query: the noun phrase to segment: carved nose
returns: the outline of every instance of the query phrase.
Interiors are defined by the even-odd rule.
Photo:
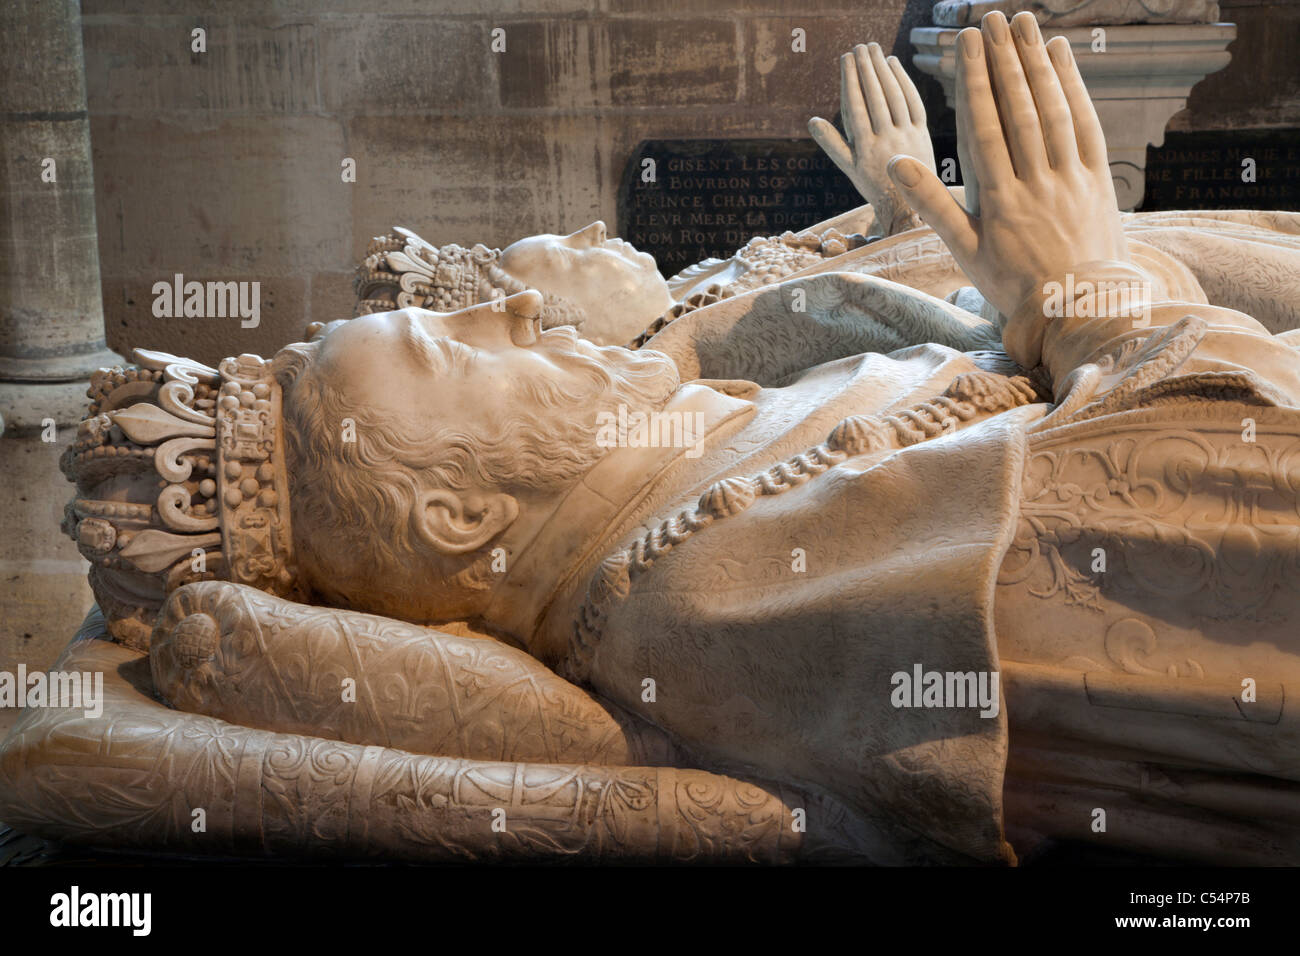
[[[540,316],[544,303],[541,293],[531,288],[506,297],[504,301],[505,309],[509,314],[530,319]]]
[[[541,333],[541,320],[540,316],[543,304],[543,299],[540,293],[535,290],[527,290],[505,298],[504,303],[510,329],[511,340],[517,346],[526,347],[536,343]]]
[[[603,243],[607,237],[607,229],[604,222],[599,220],[578,231],[572,237],[593,245]]]

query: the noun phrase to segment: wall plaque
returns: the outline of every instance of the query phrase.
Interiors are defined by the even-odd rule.
[[[706,257],[728,257],[752,237],[800,230],[860,205],[863,201],[852,185],[811,139],[645,140],[636,148],[625,169],[618,202],[619,235],[655,257],[666,277]]]
[[[1295,130],[1240,130],[1167,134],[1163,146],[1149,148],[1146,172],[1146,195],[1140,210],[1237,209],[1300,210],[1300,139]]]

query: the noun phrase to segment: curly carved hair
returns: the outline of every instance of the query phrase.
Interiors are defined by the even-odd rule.
[[[324,338],[288,346],[274,358],[273,370],[282,388],[291,513],[300,568],[314,592],[331,603],[385,614],[395,607],[414,608],[414,616],[430,621],[448,618],[441,601],[451,591],[472,595],[491,585],[491,544],[470,555],[441,559],[419,545],[413,521],[419,496],[431,487],[459,491],[481,487],[513,492],[565,487],[586,472],[608,451],[596,444],[596,409],[622,402],[632,407],[659,407],[679,384],[675,364],[666,356],[649,350],[634,352],[580,342],[571,326],[544,331],[540,345],[554,347],[577,374],[578,385],[566,387],[561,379],[521,381],[521,400],[487,430],[473,435],[454,422],[433,431],[417,416],[397,416],[354,405],[317,370],[314,362]],[[433,355],[435,374],[455,375],[458,359],[454,349],[439,347]]]

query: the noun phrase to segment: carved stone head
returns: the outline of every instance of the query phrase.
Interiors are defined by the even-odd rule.
[[[357,275],[358,311],[363,314],[413,306],[447,312],[533,288],[543,293],[542,326],[574,325],[586,339],[600,345],[624,345],[675,304],[653,258],[620,239],[609,239],[603,222],[597,221],[569,235],[544,234],[524,238],[499,251],[479,244],[469,249],[453,244],[436,247],[400,226],[389,235],[373,239]]]
[[[675,364],[661,353],[594,346],[568,327],[540,328],[541,295],[530,291],[508,298],[501,309],[484,304],[449,315],[411,308],[331,324],[311,342],[288,347],[274,360],[283,389],[295,547],[300,569],[315,592],[332,603],[420,622],[474,616],[490,596],[492,552],[528,546],[546,516],[607,451],[598,444],[597,416],[623,405],[638,409],[660,409],[680,385]]]
[[[64,529],[91,563],[90,582],[114,638],[146,649],[156,614],[169,593],[189,582],[213,579],[233,581],[300,601],[316,595],[336,604],[421,622],[471,617],[480,612],[498,578],[489,570],[494,550],[512,554],[529,545],[559,502],[606,453],[597,424],[601,413],[662,408],[680,383],[675,363],[659,352],[592,345],[569,326],[541,329],[542,295],[530,291],[449,314],[411,308],[332,323],[307,342],[288,346],[269,362],[251,354],[227,359],[214,369],[178,356],[136,349],[137,366],[101,370],[90,383],[90,410],[60,464],[78,490],[65,509]]]

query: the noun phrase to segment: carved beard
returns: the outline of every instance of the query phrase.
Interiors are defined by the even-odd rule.
[[[677,368],[670,358],[655,351],[632,351],[616,346],[598,346],[578,337],[574,328],[565,326],[544,331],[534,347],[570,376],[529,380],[520,384],[520,407],[503,411],[508,418],[496,436],[475,436],[479,454],[477,465],[479,483],[500,488],[521,485],[536,489],[559,488],[589,470],[608,450],[596,444],[597,424],[601,412],[616,412],[621,404],[631,411],[653,411],[663,408],[681,383]],[[563,385],[571,379],[579,385]]]
[[[432,567],[422,545],[414,538],[410,518],[421,491],[431,488],[462,490],[473,488],[534,489],[558,494],[587,472],[608,450],[597,445],[598,411],[614,411],[621,402],[636,410],[661,409],[679,386],[679,374],[673,361],[662,353],[596,346],[579,338],[570,326],[544,331],[535,344],[555,364],[572,372],[577,385],[539,378],[522,383],[515,400],[499,408],[488,426],[470,435],[452,420],[432,430],[427,414],[383,415],[350,404],[312,366],[305,369],[288,393],[285,408],[290,467],[290,499],[302,573],[319,594],[334,604],[416,620],[445,619],[447,593],[480,591],[490,583],[489,564],[481,558]],[[341,421],[354,419],[355,440],[343,442]],[[459,374],[450,360],[441,372],[452,380]],[[441,581],[436,593],[427,590],[429,580]]]
[[[666,355],[650,350],[632,351],[620,346],[599,346],[579,337],[576,329],[570,326],[560,326],[542,332],[533,349],[546,355],[552,363],[590,382],[590,388],[569,394],[553,382],[538,381],[539,402],[548,407],[567,404],[587,410],[584,406],[575,406],[575,402],[600,400],[602,395],[609,395],[616,404],[621,401],[645,410],[657,410],[667,402],[680,383],[677,367]],[[583,417],[595,417],[593,413]]]
[[[620,404],[632,411],[661,410],[681,383],[677,368],[669,356],[650,350],[631,351],[618,346],[597,346],[580,338],[571,326],[544,330],[531,348],[546,355],[550,362],[569,374],[520,380],[514,399],[493,409],[486,423],[469,433],[460,422],[446,421],[433,428],[423,408],[404,415],[382,414],[347,403],[331,383],[309,367],[294,385],[286,403],[286,428],[295,466],[291,471],[291,499],[295,510],[311,510],[341,533],[347,530],[348,501],[368,500],[370,514],[388,512],[390,534],[404,538],[409,501],[421,487],[463,491],[471,488],[558,490],[585,474],[608,450],[597,443],[600,412],[616,412]],[[461,374],[461,354],[441,340],[429,343],[427,361],[451,382]],[[343,443],[339,437],[344,419],[355,422],[355,442]]]

